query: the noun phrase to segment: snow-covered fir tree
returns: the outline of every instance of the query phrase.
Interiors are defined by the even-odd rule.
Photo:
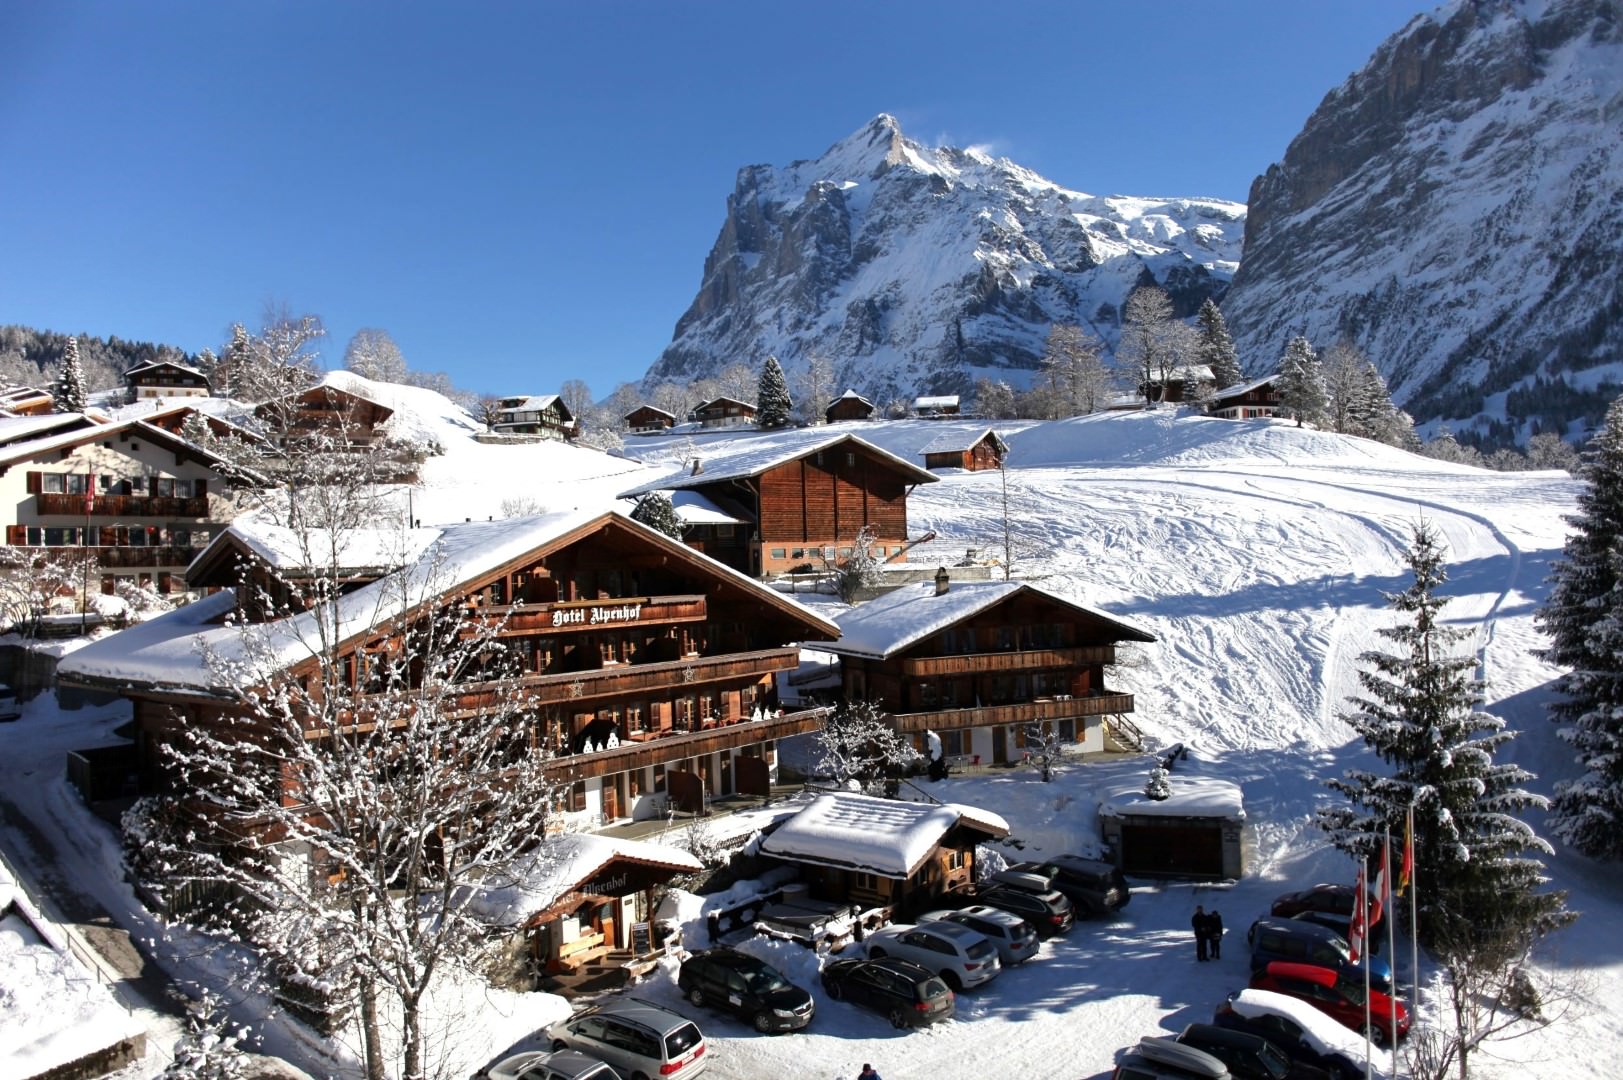
[[[782,367],[776,357],[768,355],[760,374],[757,393],[757,425],[763,429],[773,429],[785,427],[791,423],[793,404]]]
[[[1388,596],[1392,607],[1406,620],[1377,632],[1393,645],[1391,651],[1364,652],[1359,680],[1366,696],[1352,698],[1353,710],[1342,715],[1388,768],[1379,771],[1353,767],[1327,785],[1349,801],[1320,811],[1320,823],[1336,846],[1354,856],[1376,856],[1384,832],[1402,837],[1407,808],[1414,807],[1415,875],[1421,938],[1441,950],[1461,941],[1460,929],[1471,921],[1519,939],[1538,936],[1567,922],[1563,894],[1538,891],[1546,880],[1537,854],[1552,850],[1519,816],[1525,809],[1546,807],[1548,801],[1522,786],[1534,777],[1516,764],[1496,762],[1495,753],[1515,736],[1500,719],[1481,711],[1482,685],[1474,677],[1477,658],[1458,649],[1471,632],[1447,626],[1440,616],[1447,599],[1436,592],[1446,581],[1443,549],[1436,531],[1424,523],[1417,524],[1407,561],[1415,578],[1408,589]]]
[[[1328,404],[1323,372],[1318,357],[1307,339],[1299,335],[1290,339],[1281,358],[1279,379],[1277,385],[1281,408],[1286,415],[1295,419],[1299,427],[1306,423],[1321,427],[1325,423]]]
[[[1221,390],[1239,384],[1242,379],[1236,348],[1219,308],[1211,298],[1206,298],[1197,316],[1197,326],[1199,333],[1199,362],[1210,368],[1216,389]]]
[[[629,517],[680,542],[683,538],[685,527],[677,513],[670,497],[663,492],[655,491],[646,494],[639,498]]]
[[[1167,769],[1159,763],[1152,767],[1145,789],[1145,796],[1154,801],[1163,801],[1169,798],[1172,793],[1169,773]]]
[[[88,401],[87,390],[79,351],[78,338],[69,336],[63,354],[61,373],[56,388],[56,407],[59,412],[78,413],[85,411]]]
[[[1623,855],[1623,544],[1623,397],[1609,407],[1604,424],[1585,449],[1579,475],[1584,480],[1562,558],[1553,568],[1551,593],[1535,619],[1552,641],[1539,655],[1551,663],[1571,669],[1556,682],[1560,696],[1550,707],[1552,718],[1562,725],[1560,736],[1574,747],[1585,775],[1557,786],[1551,827],[1563,841],[1592,856],[1615,859]]]
[[[249,1057],[241,1046],[244,1029],[234,1028],[219,996],[206,989],[198,999],[186,1001],[186,1027],[173,1049],[173,1058],[161,1075],[161,1080],[239,1080],[251,1074]]]

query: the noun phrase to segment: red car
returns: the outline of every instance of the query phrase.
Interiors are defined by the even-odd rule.
[[[1354,1031],[1362,1031],[1365,1023],[1364,988],[1362,981],[1344,976],[1335,970],[1304,964],[1274,961],[1255,973],[1248,985],[1252,988],[1277,992],[1305,1001]],[[1391,1037],[1393,1010],[1396,1009],[1398,1036],[1401,1040],[1409,1032],[1410,1020],[1405,1005],[1378,991],[1369,990],[1369,1014],[1372,1021],[1371,1039],[1378,1045],[1387,1046]]]

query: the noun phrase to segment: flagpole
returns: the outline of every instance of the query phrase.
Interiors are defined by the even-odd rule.
[[[1397,1080],[1398,1044],[1398,988],[1395,947],[1395,911],[1391,902],[1390,824],[1388,822],[1384,835],[1382,900],[1383,912],[1388,931],[1388,955],[1392,970],[1390,1004],[1391,1018],[1391,1038],[1389,1044],[1391,1051],[1391,1080]]]
[[[1364,1080],[1373,1080],[1373,1064],[1371,1055],[1372,1025],[1370,995],[1367,912],[1367,856],[1361,856],[1355,898],[1352,927],[1355,931],[1353,944],[1359,955],[1354,957],[1355,961],[1361,960],[1364,974],[1364,1001],[1365,1022],[1363,1028],[1365,1039],[1364,1055],[1366,1064]]]
[[[1413,858],[1414,808],[1412,802],[1407,811],[1405,847],[1405,864],[1408,874],[1407,886],[1411,903],[1412,961],[1412,985],[1411,1010],[1417,1009],[1419,1002],[1419,984],[1420,974],[1418,938],[1417,894],[1418,890],[1416,881],[1417,873]]]

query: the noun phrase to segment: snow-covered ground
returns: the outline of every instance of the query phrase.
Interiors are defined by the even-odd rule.
[[[1157,745],[1186,742],[1192,754],[1174,775],[1223,777],[1244,787],[1247,876],[1230,884],[1136,883],[1132,901],[1111,924],[1085,923],[985,989],[960,996],[958,1018],[923,1032],[894,1033],[880,1016],[819,998],[817,1019],[808,1032],[767,1038],[715,1013],[695,1016],[711,1041],[710,1076],[850,1078],[870,1061],[890,1080],[986,1076],[1091,1077],[1107,1076],[1121,1047],[1202,1019],[1247,979],[1243,931],[1277,893],[1322,880],[1351,880],[1351,865],[1312,826],[1313,810],[1328,798],[1323,779],[1368,756],[1336,714],[1355,687],[1359,653],[1381,644],[1374,631],[1393,622],[1382,595],[1408,584],[1403,557],[1413,524],[1422,517],[1440,530],[1450,548],[1449,619],[1474,631],[1492,709],[1523,734],[1506,751],[1538,774],[1539,791],[1574,771],[1543,710],[1555,672],[1529,654],[1540,638],[1531,623],[1578,487],[1565,473],[1498,474],[1435,462],[1381,446],[1267,422],[1230,422],[1157,413],[1119,413],[1014,430],[1007,502],[1020,547],[1041,549],[1019,565],[1047,587],[1129,619],[1159,636],[1158,644],[1137,648],[1111,681],[1136,695],[1136,721]],[[1623,901],[1615,870],[1560,851],[1549,870],[1582,918],[1543,949],[1541,963],[1582,983],[1580,1008],[1559,1028],[1487,1049],[1477,1060],[1480,1077],[1616,1076],[1613,1055],[1623,1039],[1623,952],[1615,926]],[[73,878],[139,935],[160,933],[121,884],[113,835],[79,806],[63,777],[63,752],[102,740],[125,713],[117,706],[66,712],[37,699],[19,723],[0,726],[0,792],[40,827],[44,840],[6,829],[8,847],[49,844],[52,871]],[[1048,851],[1091,849],[1098,793],[1148,772],[1144,758],[1065,768],[1051,785],[1020,769],[926,785],[939,798],[983,807],[1007,818],[1015,834]],[[595,468],[549,474],[501,455],[577,449],[475,447],[434,459],[422,499],[452,521],[471,515],[454,501],[464,483],[484,499],[536,490],[551,509],[560,498],[605,498],[647,476],[634,463],[596,454]],[[475,989],[443,995],[458,1036],[439,1050],[448,1076],[461,1076],[527,1044],[524,1037],[562,1006],[547,995],[506,996]],[[910,531],[983,542],[1004,529],[1000,474],[948,472],[910,500]],[[1187,920],[1197,902],[1221,910],[1231,935],[1221,962],[1195,965]],[[322,1073],[340,1065],[273,1023],[268,1047]],[[793,946],[754,942],[792,977],[818,992],[812,955]],[[158,947],[177,972],[198,967],[195,941]],[[678,1005],[672,973],[663,972],[635,992]],[[872,424],[873,442],[913,437],[906,427]],[[453,473],[477,453],[480,478]]]

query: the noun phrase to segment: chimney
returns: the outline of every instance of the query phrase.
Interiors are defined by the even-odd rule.
[[[939,596],[947,593],[949,589],[950,578],[946,568],[943,566],[938,568],[934,578],[935,586],[935,595]]]
[[[696,456],[692,461],[691,471],[690,475],[697,476],[703,472],[702,459]]]

